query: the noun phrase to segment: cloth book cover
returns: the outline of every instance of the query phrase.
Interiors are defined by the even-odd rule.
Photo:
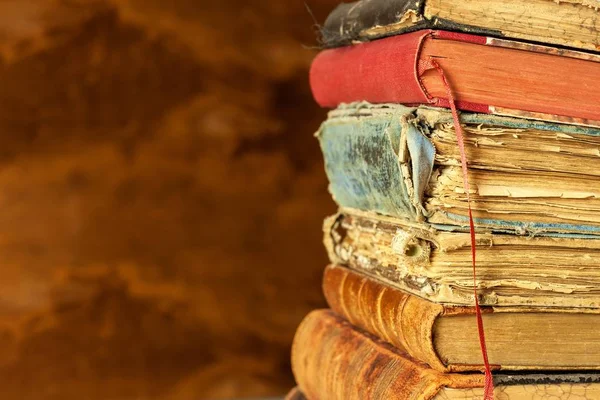
[[[334,200],[341,206],[424,223],[438,230],[468,230],[468,207],[462,183],[462,174],[456,136],[450,113],[442,109],[359,103],[332,110],[317,134],[325,160],[325,168]],[[467,154],[473,213],[477,228],[529,236],[550,235],[558,236],[571,234],[593,236],[600,235],[600,169],[593,168],[600,150],[600,129],[473,113],[462,113],[461,118],[466,133],[465,144]]]
[[[457,99],[457,108],[464,110],[505,115],[520,115],[536,118],[566,120],[583,124],[597,125],[600,120],[600,92],[594,84],[600,74],[600,55],[489,38],[482,36],[435,30],[421,30],[361,44],[322,51],[314,59],[310,73],[310,83],[316,101],[323,107],[335,107],[340,104],[361,101],[380,103],[425,104],[449,107],[448,84]]]

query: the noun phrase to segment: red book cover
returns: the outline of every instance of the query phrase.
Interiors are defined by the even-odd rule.
[[[549,114],[568,121],[597,123],[600,119],[600,94],[596,80],[600,75],[600,55],[472,35],[422,29],[419,31],[346,47],[322,51],[314,60],[310,74],[311,87],[316,100],[322,107],[335,107],[341,103],[364,101],[375,103],[427,104],[448,107],[447,92],[440,74],[432,65],[432,60],[436,61],[444,72],[456,98],[458,109],[480,112],[538,117]]]

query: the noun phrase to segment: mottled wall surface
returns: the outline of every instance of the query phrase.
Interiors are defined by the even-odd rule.
[[[315,45],[313,21],[302,1],[116,0],[0,0],[0,397],[4,399],[192,399],[283,394],[293,383],[288,363],[290,342],[297,324],[310,309],[323,306],[319,283],[326,258],[321,243],[321,219],[335,209],[327,193],[319,146],[312,136],[325,114],[313,104],[307,82],[307,69],[314,52],[305,46]],[[322,21],[336,1],[308,1],[317,19]]]

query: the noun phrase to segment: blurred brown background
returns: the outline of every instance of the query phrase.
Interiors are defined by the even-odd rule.
[[[314,23],[303,1],[269,0],[0,0],[0,399],[159,399],[172,400],[282,395],[294,384],[289,367],[289,348],[296,326],[309,310],[323,305],[319,283],[326,258],[321,243],[321,220],[335,209],[327,193],[319,147],[312,135],[326,114],[313,104],[308,85],[307,70],[316,44]],[[338,1],[306,0],[319,22]]]

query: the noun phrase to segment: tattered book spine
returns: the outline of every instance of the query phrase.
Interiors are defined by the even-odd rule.
[[[423,220],[423,196],[434,166],[435,148],[411,116],[414,109],[398,106],[392,115],[362,119],[358,117],[336,118],[328,120],[320,129],[318,136],[325,159],[325,167],[329,179],[331,192],[336,202],[342,206],[377,212],[386,215],[417,220]]]
[[[326,219],[324,225],[324,241],[331,263],[345,265],[410,293],[434,302],[468,306],[473,304],[469,251],[469,235],[465,233],[437,231],[425,225],[356,210],[342,209],[341,213]],[[600,240],[585,238],[526,237],[513,235],[488,233],[477,235],[480,258],[478,267],[482,274],[479,283],[481,304],[493,306],[531,306],[597,308],[600,303],[600,275],[592,272],[597,269],[595,261],[600,255]],[[557,263],[563,267],[557,269]]]
[[[334,47],[352,44],[356,41],[383,37],[393,33],[408,32],[419,29],[429,27],[430,23],[423,18],[421,11],[425,4],[425,0],[370,0],[368,1],[357,1],[349,3],[341,3],[330,13],[321,29],[321,39],[325,47]]]

